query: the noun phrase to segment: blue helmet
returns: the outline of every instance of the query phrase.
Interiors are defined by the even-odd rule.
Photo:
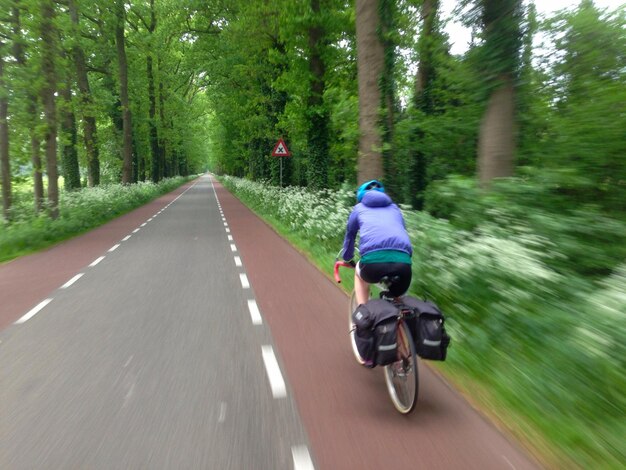
[[[362,184],[357,190],[356,195],[357,203],[360,203],[365,193],[370,190],[374,190],[385,193],[384,185],[378,180],[371,180]]]

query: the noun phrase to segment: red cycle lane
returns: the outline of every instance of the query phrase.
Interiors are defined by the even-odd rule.
[[[405,468],[464,469],[532,469],[540,466],[516,444],[501,433],[438,376],[422,363],[420,367],[420,393],[416,410],[407,417],[396,412],[388,397],[381,368],[370,370],[359,366],[353,358],[348,339],[347,312],[348,298],[335,284],[218,183],[213,183],[264,319],[270,329],[285,370],[285,374],[309,437],[318,470]]]
[[[157,212],[175,199],[195,182],[191,181],[183,185],[176,190],[160,197],[151,202],[84,234],[66,241],[40,252],[18,258],[0,265],[0,330],[5,328],[23,315],[80,271],[87,268],[89,264],[99,257],[105,255],[106,251]]]

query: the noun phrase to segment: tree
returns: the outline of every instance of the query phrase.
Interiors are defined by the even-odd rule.
[[[38,129],[41,121],[40,116],[40,108],[35,87],[28,86],[26,92],[26,112],[27,116],[28,132],[30,136],[30,155],[33,172],[34,206],[36,214],[42,210],[44,200],[43,167],[41,157],[41,138]],[[25,49],[25,38],[23,32],[24,29],[21,20],[21,10],[22,6],[19,0],[15,0],[11,11],[12,13],[11,18],[13,33],[13,54],[19,67],[19,71],[18,75],[23,83],[27,83],[32,80],[34,74],[30,69],[34,68],[31,64],[27,63]],[[33,50],[30,55],[32,63],[34,58],[37,53]]]
[[[382,139],[380,121],[381,92],[379,82],[384,69],[385,50],[378,34],[380,23],[378,1],[366,0],[356,0],[356,32],[357,54],[359,110],[359,152],[357,172],[357,179],[359,183],[371,179],[382,178],[383,174],[382,151]]]
[[[5,220],[9,220],[12,201],[11,180],[11,172],[9,154],[9,140],[8,117],[8,92],[4,77],[4,51],[5,45],[0,39],[0,168],[2,188],[3,214]]]
[[[79,166],[77,148],[77,130],[75,114],[73,109],[72,94],[72,80],[70,76],[66,76],[65,83],[60,92],[62,100],[60,108],[62,137],[61,142],[61,163],[62,173],[64,180],[64,186],[66,190],[77,190],[81,187]]]
[[[87,158],[87,177],[89,186],[97,186],[100,182],[100,166],[95,113],[95,105],[90,86],[87,71],[87,65],[83,48],[80,41],[80,24],[78,8],[75,0],[68,0],[68,6],[72,24],[72,37],[73,41],[72,54],[74,64],[79,95],[80,108],[83,124],[84,141]]]
[[[329,135],[328,131],[329,119],[328,111],[324,105],[325,77],[326,66],[324,62],[323,53],[326,46],[326,41],[320,6],[320,0],[311,0],[312,21],[308,29],[309,61],[309,69],[311,76],[310,94],[308,101],[309,124],[308,131],[308,148],[309,160],[308,185],[315,188],[323,188],[327,186],[328,180],[328,143]]]
[[[41,0],[40,7],[41,18],[40,29],[40,36],[42,43],[42,72],[44,83],[41,92],[46,129],[44,139],[45,144],[46,168],[48,183],[48,201],[50,217],[54,219],[58,218],[59,212],[58,172],[57,163],[57,130],[56,101],[55,97],[57,76],[55,63],[58,53],[57,29],[54,23],[56,14],[53,0]]]
[[[436,57],[438,16],[439,0],[424,0],[421,7],[422,27],[418,44],[419,63],[417,73],[415,77],[413,103],[415,108],[425,114],[432,114],[435,108],[433,87],[436,71]],[[427,167],[425,151],[421,148],[424,134],[419,124],[414,133],[414,141],[412,157],[410,163],[412,189],[409,194],[411,204],[420,211],[423,207],[423,194],[427,185]]]
[[[128,91],[128,70],[125,46],[125,13],[123,0],[116,0],[115,6],[116,12],[115,40],[118,60],[118,72],[120,96],[120,103],[122,110],[123,133],[122,140],[122,184],[130,184],[132,181],[132,163],[133,159],[132,148],[132,131],[131,114]]]
[[[494,178],[512,176],[514,168],[515,132],[515,91],[521,43],[520,23],[521,13],[521,0],[481,0],[478,5],[483,32],[482,58],[489,90],[489,97],[484,115],[481,123],[478,147],[478,169],[480,182],[485,186]]]

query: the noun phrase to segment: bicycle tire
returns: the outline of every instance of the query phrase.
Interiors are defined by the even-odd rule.
[[[356,327],[353,322],[352,317],[352,313],[356,310],[357,306],[356,299],[356,294],[353,290],[350,300],[348,316],[349,326],[349,331],[350,341],[353,353],[356,360],[360,365],[365,365],[365,361],[360,355],[355,341]]]
[[[391,364],[384,366],[384,372],[386,385],[392,402],[397,411],[403,414],[407,414],[413,411],[417,402],[419,385],[419,374],[416,350],[411,334],[406,324],[403,320],[399,320],[398,327],[398,354],[399,360]]]

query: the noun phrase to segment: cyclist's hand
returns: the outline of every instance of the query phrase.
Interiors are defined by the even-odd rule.
[[[350,259],[352,260],[347,261],[349,265],[350,264],[354,269],[356,266],[356,261],[355,263],[354,259]]]

